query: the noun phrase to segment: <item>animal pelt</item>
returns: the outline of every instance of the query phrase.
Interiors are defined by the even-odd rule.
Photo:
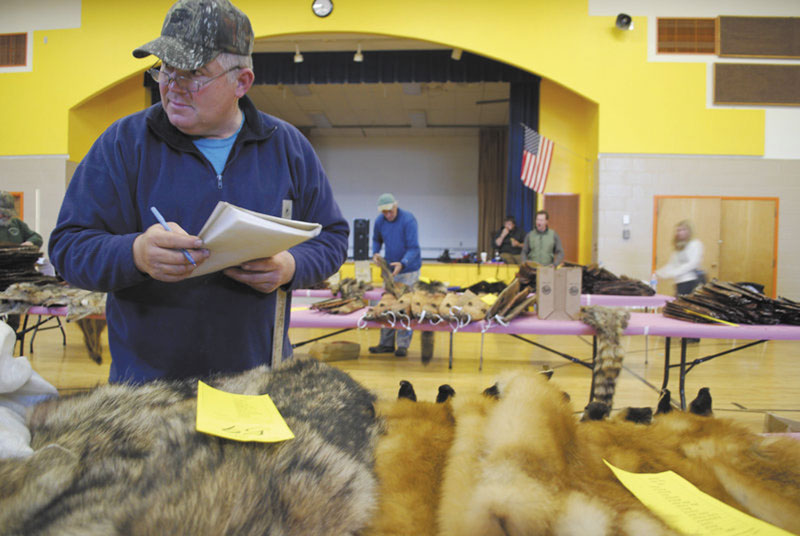
[[[447,287],[441,281],[432,281],[428,282],[418,281],[413,286],[413,293],[411,299],[411,314],[416,318],[434,318],[438,317],[439,309],[441,302],[447,293]]]
[[[571,406],[564,398],[558,387],[547,383],[545,377],[532,371],[517,373],[497,382],[498,400],[491,397],[454,399],[456,426],[454,443],[447,463],[439,516],[441,535],[614,534],[671,534],[670,530],[651,514],[616,480],[608,469],[601,479],[586,469],[602,466],[602,460],[590,458],[592,452],[579,441],[578,428]]]
[[[453,439],[454,425],[451,403],[447,401],[454,392],[449,386],[440,386],[438,399],[443,403],[415,402],[416,396],[410,397],[414,390],[410,383],[404,382],[397,401],[380,401],[377,406],[377,414],[384,419],[385,433],[379,437],[376,452],[375,470],[379,484],[378,511],[364,534],[374,536],[382,535],[415,536],[436,535],[436,513],[440,496],[444,464]]]
[[[597,351],[593,373],[593,386],[592,399],[606,404],[610,410],[613,406],[613,399],[617,378],[621,370],[624,353],[621,344],[621,338],[630,318],[628,310],[594,306],[584,308],[581,315],[581,321],[595,329],[597,342]]]
[[[398,298],[409,290],[407,286],[400,282],[395,282],[392,269],[383,256],[377,255],[374,259],[375,264],[380,268],[383,285],[386,291]]]
[[[782,438],[778,439],[753,434],[732,421],[676,411],[654,416],[651,426],[643,426],[617,419],[582,423],[578,429],[578,441],[588,446],[592,459],[604,458],[614,465],[628,471],[650,473],[672,470],[688,480],[704,492],[738,509],[793,532],[800,532],[800,511],[797,507],[800,502],[800,444],[795,440]],[[606,469],[596,464],[586,465],[586,470],[596,478],[603,478]]]
[[[445,464],[439,508],[437,514],[437,522],[440,536],[458,536],[466,533],[464,515],[469,503],[470,498],[481,476],[481,457],[484,451],[485,436],[484,429],[488,414],[497,405],[497,399],[491,395],[462,394],[454,398],[452,402],[456,423],[453,441]]]
[[[377,304],[369,308],[365,314],[364,318],[368,320],[381,320],[386,313],[391,310],[391,307],[396,303],[397,299],[394,295],[388,292],[384,292]]]
[[[271,371],[263,366],[241,374],[210,379],[208,384],[229,392],[252,395],[268,393],[296,436],[293,440],[274,444],[237,442],[195,432],[196,381],[155,382],[143,386],[107,385],[86,393],[38,405],[28,420],[36,453],[27,459],[0,460],[0,532],[11,535],[102,534],[351,534],[360,531],[370,519],[376,500],[376,483],[372,470],[374,446],[380,426],[374,412],[374,397],[343,372],[312,360],[292,360]]]

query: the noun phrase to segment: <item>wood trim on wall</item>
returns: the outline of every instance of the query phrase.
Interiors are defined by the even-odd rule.
[[[12,191],[8,192],[15,198],[15,208],[17,212],[19,219],[24,221],[24,192],[16,191]]]

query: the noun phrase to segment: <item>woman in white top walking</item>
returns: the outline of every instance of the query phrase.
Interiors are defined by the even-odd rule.
[[[676,225],[673,241],[675,249],[666,265],[656,271],[657,277],[674,279],[676,284],[676,295],[690,294],[697,286],[705,282],[705,275],[701,268],[703,257],[703,245],[701,241],[695,238],[692,223],[688,220],[683,220]]]

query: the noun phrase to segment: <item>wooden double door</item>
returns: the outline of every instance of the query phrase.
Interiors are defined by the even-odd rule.
[[[721,280],[737,282],[747,281],[764,285],[764,294],[774,297],[777,260],[778,198],[655,196],[653,260],[654,269],[666,264],[673,250],[672,241],[676,224],[686,218],[693,223],[696,238],[700,239],[704,247],[703,267],[707,273],[709,280],[715,277]],[[674,281],[658,281],[658,293],[674,295]]]

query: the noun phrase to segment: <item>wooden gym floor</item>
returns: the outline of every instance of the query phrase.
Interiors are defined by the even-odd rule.
[[[391,354],[369,355],[367,348],[378,343],[378,330],[354,330],[325,339],[325,341],[345,340],[360,343],[361,353],[358,359],[330,363],[346,372],[382,398],[395,398],[400,379],[412,381],[419,399],[434,401],[439,385],[448,383],[459,393],[480,391],[493,384],[499,373],[516,369],[551,367],[555,372],[552,380],[570,395],[576,411],[581,410],[588,400],[591,378],[589,369],[506,335],[492,334],[484,336],[484,370],[479,372],[480,334],[456,333],[454,337],[454,366],[448,371],[449,333],[435,333],[434,359],[425,366],[420,360],[419,335],[415,333],[407,358],[398,358]],[[699,388],[709,386],[716,416],[734,419],[755,432],[763,432],[764,414],[768,412],[793,420],[800,420],[800,342],[770,341],[699,365],[687,375],[686,390],[687,403],[693,399]],[[35,370],[64,394],[84,390],[106,382],[110,360],[106,332],[102,335],[103,363],[99,365],[90,360],[79,327],[65,322],[66,346],[62,345],[61,333],[56,329],[37,333],[32,353],[26,336],[24,355],[28,356]],[[625,358],[617,386],[614,407],[618,409],[630,406],[656,406],[663,375],[663,338],[624,337]],[[586,359],[591,358],[591,338],[568,336],[528,336],[533,340],[567,354]],[[719,352],[748,341],[707,340],[689,346],[689,359]],[[293,344],[331,332],[323,329],[291,329],[290,334]],[[674,400],[678,400],[678,369],[672,369],[669,386]],[[307,355],[312,345],[308,344],[296,348],[295,355]],[[679,360],[679,344],[672,343],[672,362]]]

